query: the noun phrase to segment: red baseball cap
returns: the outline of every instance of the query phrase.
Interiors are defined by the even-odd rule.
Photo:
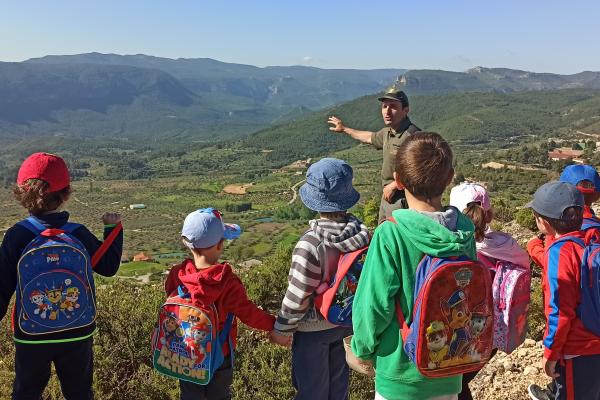
[[[48,192],[55,192],[63,189],[70,185],[70,178],[68,169],[66,163],[61,157],[47,153],[34,153],[24,160],[19,170],[17,178],[17,185],[23,185],[28,179],[41,179],[49,184]]]

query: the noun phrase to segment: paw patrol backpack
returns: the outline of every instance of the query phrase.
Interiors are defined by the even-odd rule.
[[[223,329],[219,332],[220,317],[214,304],[207,306],[197,306],[192,303],[190,294],[185,292],[184,287],[180,286],[178,290],[178,294],[167,299],[160,309],[157,323],[152,340],[153,364],[155,369],[164,375],[201,385],[207,385],[215,372],[224,362],[223,345],[227,342],[229,346],[232,366],[234,357],[232,340],[230,334],[234,319],[234,315],[230,312],[226,317]]]
[[[70,222],[58,229],[47,228],[33,215],[17,224],[35,233],[35,238],[25,247],[17,265],[17,276],[16,299],[12,324],[17,324],[21,331],[29,335],[41,335],[66,331],[84,327],[93,323],[96,318],[96,305],[93,274],[93,268],[122,229],[121,224],[117,225],[92,258],[84,246],[72,233],[82,225]]]
[[[321,285],[317,288],[317,295],[314,302],[316,308],[326,320],[335,325],[347,327],[352,327],[352,305],[368,247],[365,247],[358,250],[340,255],[336,271],[333,277],[325,277],[325,283]]]
[[[459,257],[437,258],[426,254],[417,267],[413,312],[409,323],[405,318],[399,303],[396,303],[396,313],[400,324],[404,350],[421,374],[430,378],[451,376],[478,370],[489,360],[493,348],[492,339],[492,310],[491,279],[487,268],[480,263],[463,256]]]

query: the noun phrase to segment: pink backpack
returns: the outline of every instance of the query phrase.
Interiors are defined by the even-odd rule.
[[[524,342],[527,331],[527,319],[530,301],[531,272],[529,268],[499,260],[495,262],[478,252],[478,259],[495,274],[492,283],[494,327],[493,336],[494,347],[508,354],[514,350]]]

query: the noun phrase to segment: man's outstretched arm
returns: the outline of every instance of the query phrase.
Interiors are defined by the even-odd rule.
[[[354,139],[367,144],[372,144],[372,137],[375,132],[358,130],[345,126],[342,121],[342,120],[334,116],[328,118],[328,123],[332,125],[329,129],[334,132],[346,133]]]

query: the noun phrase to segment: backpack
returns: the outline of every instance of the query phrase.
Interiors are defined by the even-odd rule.
[[[398,301],[396,305],[397,318],[400,324],[404,350],[421,374],[430,378],[451,376],[479,370],[489,360],[493,348],[491,279],[488,270],[480,262],[472,260],[465,256],[442,258],[425,255],[416,270],[416,279],[414,293],[415,300],[411,322],[407,324]]]
[[[582,322],[585,328],[594,334],[600,337],[600,243],[592,242],[586,245],[584,241],[579,238],[571,237],[562,237],[554,242],[549,248],[566,241],[571,241],[584,248],[582,259],[580,267],[581,281],[580,285],[581,291],[581,301],[576,311],[578,317]]]
[[[587,243],[592,242],[600,243],[600,220],[595,217],[590,218],[583,218],[582,224],[581,231],[584,231],[586,235],[586,239]]]
[[[525,341],[527,330],[527,319],[530,301],[531,273],[530,269],[498,259],[495,264],[486,256],[479,254],[479,258],[493,273],[492,291],[493,305],[493,344],[495,348],[509,354]]]
[[[341,254],[339,258],[337,268],[332,280],[326,276],[325,282],[317,288],[317,295],[314,301],[315,307],[327,321],[335,325],[346,327],[352,327],[352,305],[368,247],[365,247],[355,251]]]
[[[219,322],[219,316],[215,305],[199,306],[193,304],[189,293],[185,293],[181,285],[176,296],[169,297],[161,307],[158,316],[158,323],[152,338],[153,366],[158,372],[171,377],[201,385],[207,385],[216,371],[224,362],[223,345],[228,342],[230,351],[232,367],[234,357],[232,340],[230,334],[234,319],[232,312],[228,314],[222,331],[218,332]]]
[[[16,299],[12,324],[17,324],[21,331],[29,335],[39,335],[62,332],[91,325],[96,320],[96,305],[93,275],[93,268],[122,229],[121,223],[116,226],[92,258],[84,246],[72,233],[83,225],[72,223],[68,223],[58,229],[48,228],[35,217],[31,216],[17,224],[27,229],[37,236],[25,247],[17,264],[17,276]]]

